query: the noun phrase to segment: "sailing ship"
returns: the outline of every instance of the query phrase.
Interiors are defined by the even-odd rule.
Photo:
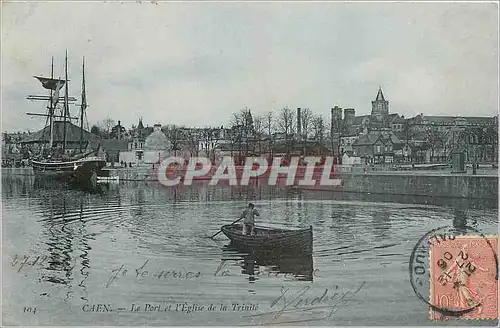
[[[59,180],[69,182],[82,183],[86,184],[90,182],[95,185],[102,168],[106,166],[106,161],[98,156],[100,144],[92,150],[91,141],[98,142],[98,137],[84,130],[84,121],[87,104],[85,86],[85,61],[83,57],[82,70],[82,91],[80,108],[79,127],[72,123],[70,119],[78,119],[70,116],[69,103],[77,100],[73,97],[69,97],[68,72],[68,58],[66,51],[65,66],[65,79],[54,78],[54,61],[52,57],[51,77],[33,76],[41,82],[42,86],[50,92],[50,96],[27,96],[31,100],[48,101],[47,114],[33,113],[26,113],[29,115],[42,116],[46,117],[46,127],[29,138],[33,141],[42,144],[41,153],[31,161],[35,176]],[[62,115],[57,115],[56,110],[61,107],[57,105],[63,100]],[[63,86],[65,92],[63,97],[58,96]]]

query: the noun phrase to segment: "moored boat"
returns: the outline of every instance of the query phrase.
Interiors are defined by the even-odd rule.
[[[58,179],[77,182],[86,181],[92,182],[98,180],[98,175],[102,168],[106,166],[106,161],[95,156],[89,156],[81,159],[68,161],[55,161],[43,160],[39,161],[33,160],[31,162],[34,172],[37,176],[54,177]]]
[[[70,116],[69,103],[77,99],[68,96],[68,66],[66,54],[65,79],[54,79],[53,64],[50,78],[35,76],[50,93],[48,96],[27,96],[31,100],[48,101],[48,114],[27,113],[30,115],[47,117],[48,124],[45,128],[22,141],[25,144],[37,144],[42,146],[40,155],[32,159],[31,163],[35,176],[54,180],[80,184],[90,183],[95,185],[102,169],[106,166],[106,161],[98,156],[100,147],[88,149],[91,143],[97,141],[98,137],[84,130],[83,124],[87,107],[85,89],[84,63],[83,62],[82,95],[80,110],[80,126],[75,125],[70,121],[77,118]],[[60,117],[55,113],[60,100],[63,100]],[[64,98],[58,95],[63,86],[65,91]]]
[[[312,252],[313,240],[312,225],[308,228],[295,230],[281,229],[266,227],[254,227],[255,235],[243,235],[241,223],[233,225],[225,225],[221,227],[222,232],[229,238],[234,246],[239,248],[257,253],[269,253],[283,251],[294,253],[308,253]]]

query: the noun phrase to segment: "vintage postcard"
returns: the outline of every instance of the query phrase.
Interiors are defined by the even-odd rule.
[[[498,2],[431,2],[101,1],[83,2],[1,1],[1,93],[1,231],[1,326],[12,326],[494,326],[498,326]]]

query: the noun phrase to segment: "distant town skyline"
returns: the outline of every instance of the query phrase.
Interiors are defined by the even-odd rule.
[[[37,131],[45,126],[43,117],[28,117],[25,112],[44,112],[44,103],[27,101],[27,94],[44,94],[44,90],[33,75],[50,76],[50,60],[54,56],[56,77],[64,77],[64,54],[67,48],[69,57],[70,95],[80,98],[82,57],[85,55],[89,126],[109,117],[128,128],[143,117],[144,123],[151,126],[156,123],[192,126],[227,126],[233,113],[247,107],[257,116],[284,108],[308,108],[328,119],[331,107],[356,108],[356,115],[367,115],[381,85],[391,112],[410,117],[417,115],[478,116],[495,116],[498,112],[498,5],[494,3],[160,3],[114,3],[110,2],[62,3],[2,3],[2,131]],[[78,109],[72,106],[71,110],[76,116]]]

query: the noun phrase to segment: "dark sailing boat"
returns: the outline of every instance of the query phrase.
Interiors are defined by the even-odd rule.
[[[69,101],[73,102],[77,99],[68,96],[68,75],[67,54],[66,52],[65,69],[65,79],[55,79],[53,72],[53,58],[52,62],[51,78],[33,76],[42,83],[43,88],[50,90],[50,96],[27,96],[31,100],[37,100],[48,101],[48,114],[38,114],[28,113],[28,115],[45,116],[48,121],[45,128],[31,136],[24,143],[43,143],[41,155],[31,161],[35,176],[52,178],[69,182],[84,183],[90,182],[95,185],[102,168],[106,166],[106,161],[98,156],[100,145],[95,149],[88,149],[92,141],[98,141],[98,137],[84,130],[83,123],[87,106],[85,88],[84,60],[83,62],[82,93],[80,112],[80,127],[72,124],[69,108]],[[56,115],[56,107],[60,100],[64,101],[61,116]],[[63,86],[65,90],[64,97],[59,97],[59,92]],[[44,147],[47,142],[49,147]],[[84,139],[86,144],[84,150]]]

